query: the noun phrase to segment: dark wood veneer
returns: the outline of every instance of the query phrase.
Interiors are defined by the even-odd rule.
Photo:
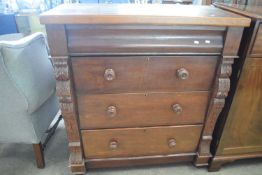
[[[87,159],[97,158],[128,157],[145,156],[160,155],[164,155],[180,153],[192,153],[196,151],[197,146],[201,131],[202,125],[194,125],[190,126],[184,125],[186,126],[173,126],[163,127],[129,128],[116,129],[94,130],[82,130],[83,144],[85,155]],[[114,147],[110,145],[111,142],[115,142],[116,146]],[[174,145],[168,142],[172,139],[174,139]]]
[[[252,47],[251,55],[255,57],[260,57],[258,56],[262,57],[262,25],[260,22],[260,26],[259,24],[258,29],[256,34],[256,38],[254,42],[253,49]]]
[[[229,95],[226,106],[222,112],[214,134],[215,139],[212,144],[214,157],[213,157],[208,171],[218,171],[223,164],[240,159],[262,157],[262,140],[261,136],[262,132],[262,75],[262,32],[261,26],[262,12],[262,7],[256,6],[249,6],[230,4],[214,4],[223,9],[247,16],[252,19],[252,23],[250,27],[245,29],[244,36],[241,44],[241,48],[239,53],[240,57],[239,61],[234,66],[234,71],[231,79],[234,83]]]
[[[168,56],[170,57],[164,56],[145,56],[141,57],[137,56],[124,57],[116,56],[114,57],[71,57],[72,65],[74,76],[76,90],[78,94],[95,93],[116,93],[125,92],[129,93],[133,92],[164,91],[190,91],[194,90],[201,91],[206,91],[210,90],[219,56]],[[104,76],[106,69],[113,69],[115,76],[114,80],[108,81]],[[177,71],[182,68],[186,69],[190,73],[186,79],[182,79],[178,76]]]
[[[74,174],[85,173],[85,168],[94,168],[179,162],[184,161],[193,161],[196,166],[207,165],[210,157],[210,144],[215,123],[219,114],[222,109],[230,87],[231,65],[236,57],[244,26],[249,26],[250,20],[244,17],[212,7],[191,6],[133,5],[63,5],[41,15],[41,22],[46,24],[48,38],[57,79],[57,93],[67,129],[70,155],[70,167]]]
[[[223,38],[225,27],[182,26],[179,27],[173,26],[137,25],[94,25],[67,25],[66,29],[68,37],[68,49],[70,53],[77,54],[91,54],[98,53],[102,54],[105,53],[109,54],[116,53],[134,53],[138,54],[141,53],[145,54],[160,53],[166,54],[171,53],[177,53],[175,54],[184,53],[220,53],[223,48]]]
[[[86,160],[86,167],[89,169],[111,167],[109,168],[116,167],[122,167],[139,166],[150,165],[169,164],[185,162],[189,162],[193,160],[193,158],[197,155],[194,153],[182,153],[180,154],[158,155],[150,156],[130,157],[109,158],[97,159],[90,159]]]
[[[224,27],[231,26],[249,26],[250,20],[241,16],[212,7],[204,6],[195,6],[181,5],[181,6],[154,4],[150,5],[132,4],[98,4],[91,5],[75,4],[66,4],[58,7],[42,14],[40,20],[44,24],[71,24],[115,24],[133,24],[142,25],[146,24],[159,25],[185,25],[220,26]],[[192,13],[188,13],[189,10]]]
[[[161,93],[118,94],[92,95],[80,95],[78,98],[80,124],[80,128],[84,129],[107,128],[135,127],[152,126],[190,124],[196,124],[203,123],[209,97],[209,93],[206,91],[201,92]],[[113,106],[115,107],[115,115],[108,114],[108,107]],[[182,111],[181,112],[177,112],[171,107],[176,104],[180,106]]]

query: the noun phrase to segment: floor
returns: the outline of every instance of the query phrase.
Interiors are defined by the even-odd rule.
[[[66,136],[66,132],[64,127],[63,122],[61,122],[54,136],[48,144],[47,149],[45,153],[46,165],[45,169],[38,170],[35,165],[33,153],[31,145],[19,144],[0,144],[0,175],[70,175],[70,172],[68,168],[68,152]],[[224,166],[219,172],[211,173],[207,172],[206,168],[197,168],[193,166],[189,163],[185,163],[173,165],[152,166],[128,168],[121,168],[98,170],[93,170],[88,172],[87,174],[92,175],[160,175],[158,174],[168,175],[226,175],[230,174],[235,175],[262,175],[262,159],[251,159],[249,160],[244,160],[235,162]]]

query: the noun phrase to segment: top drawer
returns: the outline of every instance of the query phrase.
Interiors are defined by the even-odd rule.
[[[210,90],[214,77],[217,64],[218,56],[154,56],[150,57],[142,56],[131,56],[97,57],[71,57],[75,89],[78,94],[97,93],[122,93],[143,92],[147,91],[154,92],[193,91],[205,91]]]
[[[260,24],[258,31],[256,35],[256,37],[253,47],[251,54],[251,55],[258,56],[262,56],[262,24]]]
[[[197,53],[206,54],[220,54],[223,47],[223,39],[225,28],[221,27],[193,26],[160,26],[126,25],[67,25],[66,27],[68,38],[68,49],[71,55],[79,55],[124,54],[140,55],[151,54],[199,54]]]

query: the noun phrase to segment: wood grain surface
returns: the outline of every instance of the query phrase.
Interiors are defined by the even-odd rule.
[[[74,4],[59,6],[41,15],[41,23],[46,24],[52,59],[54,64],[57,82],[57,93],[64,118],[68,136],[70,156],[69,164],[73,173],[78,174],[85,174],[85,168],[94,167],[113,167],[117,165],[139,165],[151,163],[168,163],[180,161],[189,161],[194,159],[197,166],[207,165],[210,157],[210,145],[214,126],[230,87],[231,65],[237,57],[238,48],[244,26],[249,26],[251,19],[210,6],[141,5],[85,5]]]
[[[212,148],[214,156],[210,162],[209,171],[218,171],[221,167],[221,165],[240,159],[261,157],[262,147],[262,141],[260,136],[262,132],[262,122],[261,118],[262,114],[262,78],[261,80],[262,70],[261,39],[261,20],[262,8],[258,6],[223,4],[215,4],[217,7],[249,17],[252,19],[252,23],[250,27],[245,29],[239,52],[240,57],[238,61],[234,66],[233,73],[231,79],[233,85],[229,94],[229,98],[227,98],[226,105],[221,114],[220,119],[217,123],[216,129],[213,135],[214,137]]]
[[[76,91],[78,95],[90,93],[121,93],[157,91],[185,91],[208,90],[210,89],[215,72],[217,64],[218,57],[214,56],[188,56],[152,57],[147,57],[71,57]],[[104,75],[106,69],[113,69],[115,73],[115,79],[109,81],[105,79]],[[189,73],[188,79],[180,79],[177,75],[177,71],[181,68],[186,69]]]
[[[112,129],[100,130],[81,130],[83,140],[84,152],[86,158],[96,158],[119,157],[127,157],[149,155],[160,155],[180,153],[188,153],[195,152],[199,139],[202,127],[202,125],[188,125],[184,126],[157,127],[139,128]],[[117,147],[114,149],[110,148],[110,143],[113,141],[117,142]],[[169,143],[170,139],[175,139],[176,143],[174,146],[170,146]]]
[[[130,55],[145,54],[150,55],[160,53],[167,55],[168,54],[201,54],[205,53],[213,54],[217,54],[221,53],[223,46],[224,34],[227,28],[223,27],[184,26],[142,25],[100,25],[91,24],[87,25],[67,25],[66,27],[68,38],[68,49],[71,55],[77,56],[82,55],[106,54],[110,55],[115,54],[132,54]]]
[[[194,159],[195,155],[195,153],[182,153],[178,154],[158,155],[148,156],[144,156],[128,157],[108,158],[102,158],[86,159],[86,165],[89,169],[98,168],[125,167],[143,166],[148,165],[150,166],[153,165],[170,164],[185,162],[190,162]]]
[[[228,115],[229,116],[224,132],[227,133],[222,136],[224,149],[222,153],[225,154],[231,154],[257,152],[262,152],[262,139],[260,136],[262,132],[262,95],[262,64],[261,64],[257,66],[248,66],[243,70],[235,96],[231,106],[231,109]]]
[[[238,14],[242,15],[256,19],[262,19],[262,6],[256,5],[244,5],[238,4],[222,3],[214,3],[213,5],[220,8],[224,9],[228,11],[233,12],[236,14]]]
[[[180,5],[181,6],[154,4],[150,5],[128,4],[96,4],[92,5],[74,4],[68,5],[61,5],[49,11],[44,13],[40,15],[40,20],[42,24],[107,24],[134,24],[175,25],[201,25],[224,26],[249,26],[250,22],[250,19],[228,12],[219,9],[211,6]]]
[[[80,126],[83,129],[114,128],[132,127],[155,126],[167,125],[190,124],[198,124],[203,122],[209,97],[209,92],[183,92],[181,93],[164,93],[132,94],[117,94],[95,95],[91,95],[79,96],[78,99]],[[115,115],[111,115],[107,112],[109,106],[114,106],[116,109]],[[176,112],[171,106],[178,104],[182,108],[182,112]]]
[[[258,31],[256,35],[256,37],[253,48],[251,52],[252,55],[261,55],[262,57],[262,24],[260,24]]]

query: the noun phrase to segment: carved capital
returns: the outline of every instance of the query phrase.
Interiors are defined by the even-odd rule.
[[[71,91],[71,83],[69,74],[68,61],[68,57],[66,56],[55,56],[57,57],[52,57],[56,78],[56,93],[58,97],[60,105],[60,109],[62,110],[62,113],[73,113],[74,111],[74,106]]]
[[[56,92],[57,96],[61,97],[64,96],[71,96],[71,81],[69,80],[65,81],[61,81],[57,80],[56,87]]]
[[[218,86],[216,95],[214,96],[217,98],[226,98],[230,89],[230,79],[228,78],[220,78],[218,79],[218,83],[217,87]]]
[[[67,103],[59,102],[60,109],[62,110],[62,113],[73,113],[74,112],[74,108],[72,103]]]
[[[223,78],[229,78],[230,77],[232,73],[232,69],[231,64],[223,64],[222,63],[221,67],[220,71],[221,69],[220,75],[221,73],[220,77]]]
[[[62,81],[69,80],[69,74],[68,61],[68,57],[52,57],[55,73],[56,78],[58,81]]]

